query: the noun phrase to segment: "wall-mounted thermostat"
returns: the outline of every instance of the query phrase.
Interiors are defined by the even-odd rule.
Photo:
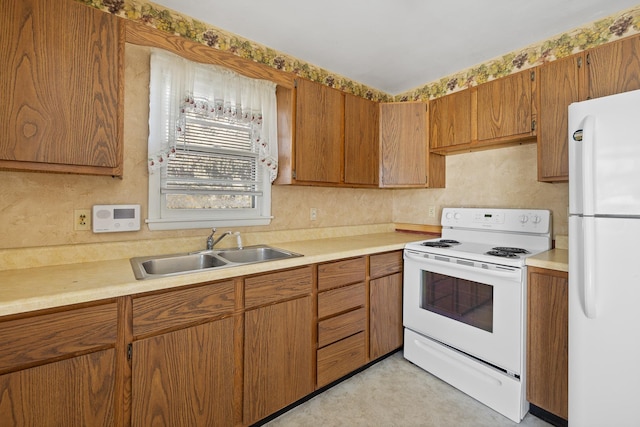
[[[140,205],[93,205],[93,233],[135,231],[140,230]]]

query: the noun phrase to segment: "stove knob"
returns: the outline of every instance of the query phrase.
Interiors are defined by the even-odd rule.
[[[461,214],[456,212],[454,215],[454,219],[458,220],[460,219],[462,215]]]
[[[532,217],[532,221],[535,225],[536,224],[540,223],[542,219],[541,218],[539,215],[533,215]]]
[[[447,220],[448,218],[449,220],[452,219],[453,215],[451,212],[447,212],[445,216]]]
[[[529,219],[527,215],[521,215],[519,218],[520,222],[523,224],[525,224],[528,220]]]

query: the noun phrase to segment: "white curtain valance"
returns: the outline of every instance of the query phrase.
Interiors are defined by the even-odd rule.
[[[238,74],[223,67],[193,62],[176,55],[160,49],[152,49],[151,58],[151,70],[150,111],[154,112],[150,117],[149,148],[148,166],[150,174],[167,165],[170,158],[175,156],[177,144],[184,135],[186,117],[187,113],[194,113],[209,118],[224,118],[233,122],[249,124],[251,129],[251,138],[257,148],[260,164],[268,170],[271,182],[276,178],[278,165],[277,140],[277,108],[275,90],[276,84],[270,81],[253,79]]]

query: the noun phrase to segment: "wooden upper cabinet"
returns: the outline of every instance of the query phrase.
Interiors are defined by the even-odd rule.
[[[429,115],[430,123],[430,149],[434,149],[457,146],[468,146],[472,139],[471,130],[471,92],[468,88],[433,100],[429,103],[430,111]]]
[[[339,184],[342,180],[343,164],[344,113],[344,93],[315,82],[298,78],[297,83],[296,105],[295,176],[296,181]]]
[[[123,48],[120,18],[71,0],[4,0],[0,4],[0,73],[4,77],[0,78],[0,127],[4,133],[0,143],[0,168],[11,169],[109,175],[122,176],[122,153],[123,133],[122,102]]]
[[[534,113],[534,88],[535,76],[534,71],[527,70],[485,83],[477,86],[477,140],[480,141],[525,138],[535,136],[533,127]]]
[[[548,63],[538,69],[540,107],[539,111],[538,140],[538,181],[568,181],[568,105],[579,100],[579,75],[580,67],[583,63],[584,54],[579,54]]]
[[[586,93],[583,99],[590,99],[640,89],[640,35],[606,44],[588,51],[586,55],[585,80],[585,89]]]
[[[379,135],[378,131],[379,121],[379,103],[349,94],[345,94],[345,120],[344,153],[345,159],[344,180],[345,184],[369,185],[377,187],[379,182]]]
[[[405,102],[401,103],[386,103],[380,104],[380,151],[381,158],[380,165],[381,174],[380,187],[443,187],[445,169],[444,158],[436,154],[430,155],[428,147],[428,133],[427,104],[422,102]]]

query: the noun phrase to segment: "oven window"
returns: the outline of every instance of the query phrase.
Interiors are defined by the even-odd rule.
[[[421,308],[449,318],[481,329],[489,332],[493,332],[493,287],[488,285],[426,271],[422,271]]]

